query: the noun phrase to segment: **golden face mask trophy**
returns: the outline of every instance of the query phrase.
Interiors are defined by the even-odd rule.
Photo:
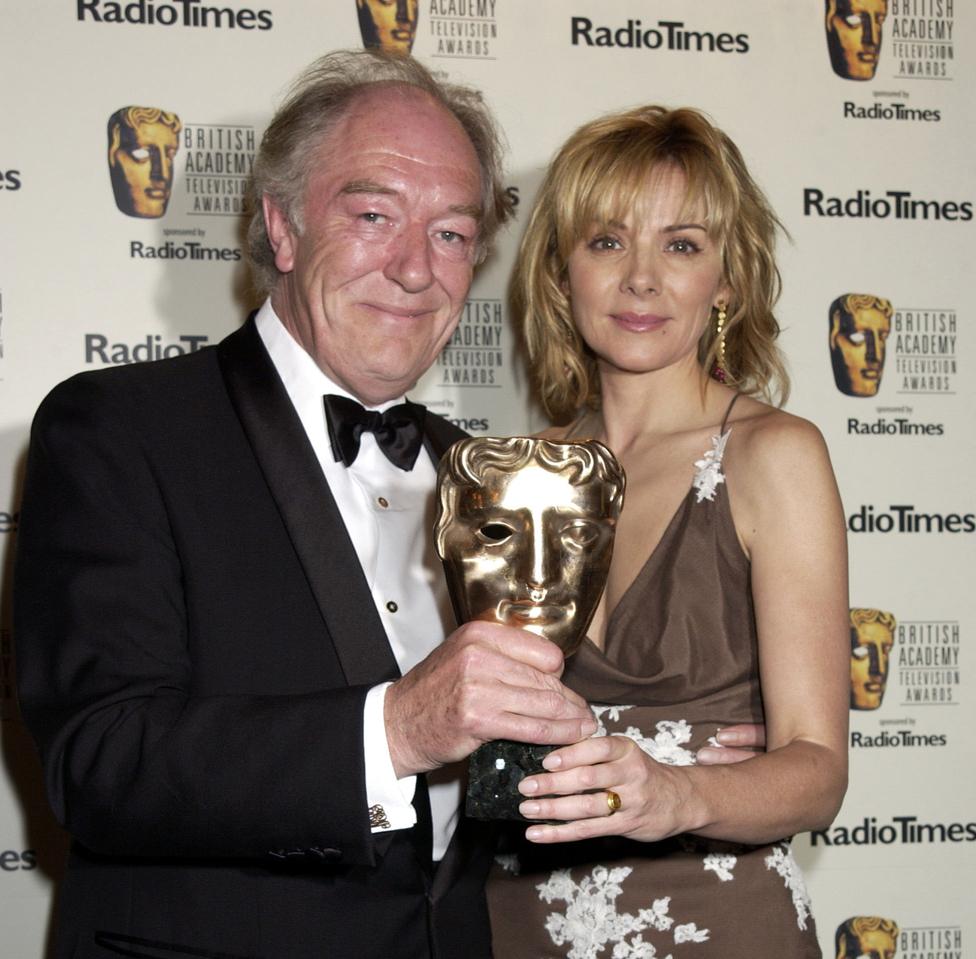
[[[551,640],[568,656],[579,647],[602,595],[609,569],[616,522],[622,506],[625,480],[622,468],[607,448],[595,440],[567,442],[525,438],[474,437],[458,441],[441,461],[438,473],[438,511],[435,529],[436,549],[444,564],[450,594],[459,622],[481,620],[519,627]],[[541,761],[554,747],[501,740],[484,744],[470,758],[466,814],[478,819],[520,819],[518,782],[528,774],[542,770]]]

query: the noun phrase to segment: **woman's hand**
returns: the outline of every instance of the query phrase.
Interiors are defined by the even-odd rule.
[[[547,772],[526,777],[518,786],[525,798],[519,810],[527,819],[560,820],[558,825],[540,824],[529,827],[525,835],[531,841],[541,843],[568,842],[600,836],[617,835],[643,841],[660,840],[694,827],[688,811],[693,790],[680,768],[657,763],[626,736],[610,735],[585,740],[550,753],[543,762]],[[614,811],[612,802],[613,794],[619,795],[620,807]]]

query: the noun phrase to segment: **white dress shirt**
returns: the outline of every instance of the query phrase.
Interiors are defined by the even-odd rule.
[[[441,566],[433,547],[434,492],[437,470],[423,447],[412,471],[403,471],[388,461],[370,432],[363,433],[358,456],[350,468],[335,460],[329,440],[323,398],[330,393],[357,399],[325,375],[306,351],[284,327],[267,300],[256,316],[257,330],[297,412],[329,486],[354,547],[401,673],[407,672],[439,645],[455,625]],[[369,690],[364,708],[364,748],[368,804],[383,811],[372,832],[412,827],[417,821],[411,801],[417,784],[414,775],[397,780],[389,753],[382,710],[387,682]],[[433,832],[433,859],[441,859],[456,825],[461,797],[460,767],[439,769],[428,776]],[[380,411],[403,401],[402,396],[376,407]]]

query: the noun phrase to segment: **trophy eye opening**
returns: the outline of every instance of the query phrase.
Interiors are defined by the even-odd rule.
[[[499,544],[504,542],[511,537],[514,531],[512,527],[500,522],[493,522],[481,526],[478,531],[479,537],[483,542],[490,544]]]
[[[561,537],[565,545],[577,548],[584,548],[590,546],[599,538],[601,531],[599,524],[588,520],[576,520],[563,528]]]
[[[851,653],[852,657],[856,659],[865,659],[868,657],[869,651],[867,647],[863,645],[859,645],[852,648]]]

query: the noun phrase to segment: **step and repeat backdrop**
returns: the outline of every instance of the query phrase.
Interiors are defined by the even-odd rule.
[[[52,385],[78,371],[179,355],[216,342],[239,324],[253,304],[242,253],[242,201],[256,146],[272,112],[294,74],[325,50],[382,44],[411,51],[431,68],[480,87],[501,121],[509,143],[508,188],[519,213],[475,283],[455,337],[412,396],[474,433],[507,434],[537,428],[509,322],[506,286],[519,233],[551,153],[577,125],[602,113],[648,102],[702,107],[736,140],[791,235],[779,245],[785,288],[779,311],[793,383],[789,409],[818,423],[831,448],[848,517],[851,566],[851,788],[833,827],[796,838],[826,956],[976,957],[972,894],[976,872],[976,653],[966,647],[976,640],[974,445],[976,166],[971,144],[976,114],[976,10],[953,0],[283,0],[14,0],[4,4],[0,49],[0,490],[2,770],[0,774],[0,954],[18,959],[43,956],[65,841],[47,810],[32,747],[17,714],[10,635],[10,581],[26,443],[33,411]],[[791,657],[790,636],[781,637],[781,655]]]

